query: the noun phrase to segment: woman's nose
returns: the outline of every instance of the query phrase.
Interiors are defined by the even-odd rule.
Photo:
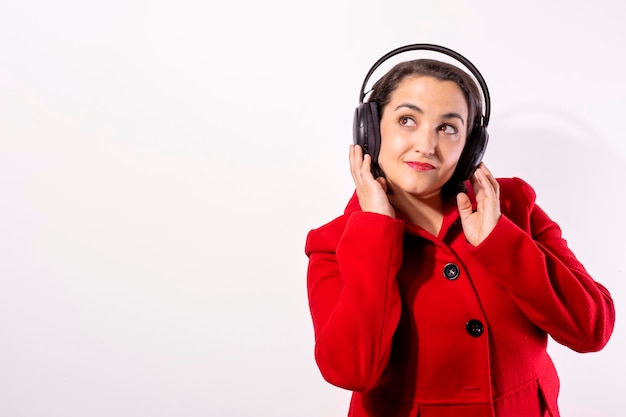
[[[434,154],[437,144],[437,138],[436,133],[431,129],[421,129],[415,132],[414,143],[413,147],[415,151],[420,153],[424,155],[430,155]]]

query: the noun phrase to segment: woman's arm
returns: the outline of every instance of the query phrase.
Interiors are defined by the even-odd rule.
[[[591,277],[569,248],[560,228],[535,202],[535,194],[530,185],[519,179],[512,179],[502,184],[503,194],[512,192],[525,196],[521,204],[509,204],[509,217],[503,215],[491,234],[473,251],[476,257],[509,292],[530,320],[548,333],[558,342],[580,352],[597,351],[604,347],[613,331],[615,316],[613,301],[607,289]]]
[[[395,278],[402,261],[403,222],[384,215],[357,211],[351,214],[345,222],[344,217],[320,229],[311,231],[307,238],[305,251],[309,259],[307,278],[309,304],[315,331],[315,355],[318,366],[325,379],[333,384],[349,390],[360,391],[371,389],[377,384],[389,360],[393,335],[400,317],[401,303],[397,283]]]

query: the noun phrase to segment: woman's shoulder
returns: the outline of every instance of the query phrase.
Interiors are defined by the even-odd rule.
[[[342,214],[324,224],[309,231],[306,238],[305,251],[307,255],[312,252],[334,252],[346,226],[347,220],[352,213],[360,210],[356,193],[354,193],[347,204]]]
[[[512,200],[518,202],[525,202],[525,206],[531,207],[535,204],[536,198],[536,194],[534,188],[527,182],[521,178],[517,177],[509,177],[505,178],[496,178],[500,186],[500,196],[502,201]]]
[[[523,179],[516,177],[498,178],[497,180],[500,186],[500,196],[501,212],[520,227],[525,228],[529,227],[531,214],[535,208],[536,196],[535,191],[531,185]]]
[[[536,194],[532,186],[523,179],[516,177],[496,177],[500,190],[500,198],[503,208],[512,207],[524,207],[531,208],[534,206],[536,198]],[[465,184],[466,193],[467,193],[474,206],[476,205],[476,196],[469,180]]]

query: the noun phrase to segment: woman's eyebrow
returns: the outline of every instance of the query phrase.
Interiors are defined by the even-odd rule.
[[[419,113],[423,113],[423,110],[419,107],[411,103],[403,103],[398,105],[395,109],[395,111],[396,111],[402,108],[406,108],[410,109]],[[459,119],[464,126],[465,122],[462,116],[457,113],[453,112],[449,112],[451,113],[446,113],[441,116],[444,119],[448,119],[455,118]]]
[[[447,113],[441,116],[445,119],[455,118],[459,119],[459,120],[464,126],[465,122],[462,116],[457,113],[451,112],[452,113]]]
[[[399,104],[394,110],[396,111],[402,108],[408,108],[417,112],[422,113],[423,113],[423,110],[417,106],[413,104],[409,103],[401,103],[403,104]]]

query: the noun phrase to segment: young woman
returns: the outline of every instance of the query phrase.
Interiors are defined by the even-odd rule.
[[[559,416],[557,401],[560,380],[546,350],[548,337],[579,352],[599,351],[608,341],[614,325],[614,306],[608,290],[592,279],[562,238],[560,229],[536,203],[533,188],[519,178],[495,178],[483,162],[465,183],[453,175],[463,150],[470,145],[483,105],[478,87],[466,72],[444,62],[423,59],[399,63],[375,84],[369,99],[379,107],[380,150],[375,161],[358,145],[350,145],[349,162],[356,189],[342,216],[308,233],[305,250],[309,260],[307,283],[310,309],[315,332],[315,359],[325,380],[353,392],[348,416],[420,417]]]

